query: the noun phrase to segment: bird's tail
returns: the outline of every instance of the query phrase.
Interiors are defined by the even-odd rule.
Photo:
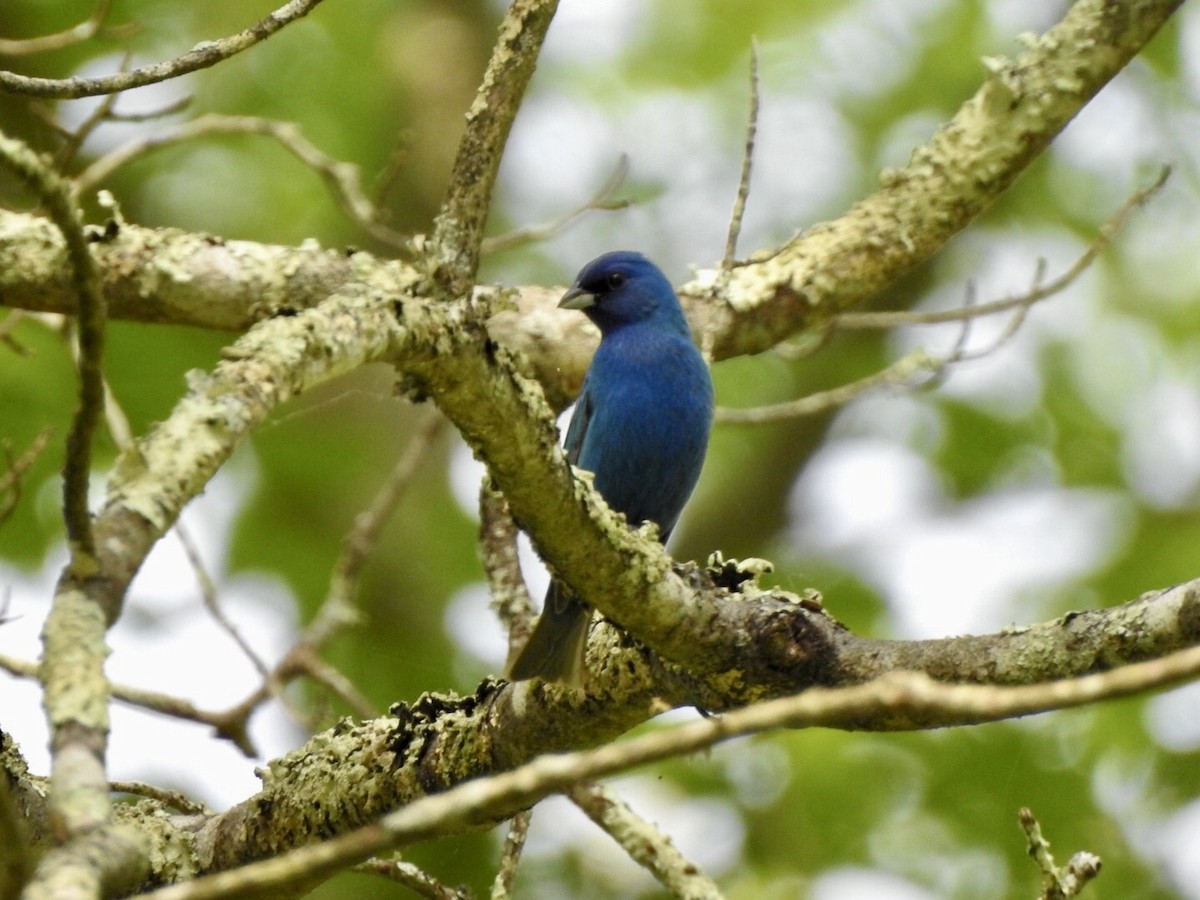
[[[508,676],[513,682],[537,677],[550,682],[560,682],[575,688],[583,686],[585,648],[591,619],[591,608],[573,596],[556,582],[552,582],[546,596],[543,610],[527,642],[508,669]]]

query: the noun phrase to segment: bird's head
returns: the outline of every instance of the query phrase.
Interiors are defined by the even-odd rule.
[[[650,320],[687,332],[687,325],[672,287],[665,275],[649,260],[641,254],[630,251],[613,251],[594,259],[581,270],[574,283],[561,300],[559,308],[581,310],[605,333],[624,325]]]

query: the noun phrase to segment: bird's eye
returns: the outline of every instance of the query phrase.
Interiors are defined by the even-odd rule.
[[[612,272],[607,277],[606,281],[608,288],[613,290],[621,288],[627,282],[627,276],[622,272]]]

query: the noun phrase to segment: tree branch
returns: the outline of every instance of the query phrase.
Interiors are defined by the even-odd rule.
[[[67,441],[67,455],[63,474],[64,516],[74,570],[81,577],[91,572],[94,550],[91,519],[87,503],[93,437],[103,412],[104,397],[101,366],[106,324],[106,304],[83,230],[80,211],[73,201],[69,183],[58,176],[27,145],[0,133],[0,164],[12,171],[40,200],[62,237],[68,268],[68,277],[79,330],[79,402]]]
[[[709,270],[679,289],[696,332],[718,359],[759,352],[800,330],[820,324],[870,296],[926,259],[1001,193],[1099,89],[1118,73],[1178,6],[1180,0],[1141,0],[1116,6],[1097,0],[1079,0],[1063,19],[1014,63],[995,62],[990,78],[929,143],[917,149],[906,169],[884,172],[885,188],[857,204],[837,221],[820,224],[784,246],[758,254],[723,278]],[[354,270],[335,254],[302,247],[297,250],[124,226],[97,255],[114,315],[144,321],[171,321],[239,331],[282,308],[301,309],[315,305],[356,275],[366,281],[380,263],[356,253]],[[62,283],[55,235],[32,217],[0,211],[0,296],[7,305],[39,311],[72,312],[71,295]],[[575,316],[567,327],[540,308],[551,305],[552,293],[526,288],[521,295],[522,316],[503,311],[494,318],[495,331],[523,351],[553,346],[566,334],[570,346],[585,329]],[[462,148],[455,172],[466,171],[473,158]],[[452,201],[445,212],[470,206],[465,195]],[[441,233],[449,240],[452,219],[445,218]],[[900,235],[895,241],[880,243],[888,234]],[[288,272],[284,285],[273,273]]]
[[[776,251],[752,255],[750,263],[723,276],[709,270],[681,290],[685,296],[707,299],[707,307],[698,314],[701,333],[711,337],[714,359],[761,352],[803,328],[816,324],[878,292],[924,261],[1006,190],[1085,104],[1132,59],[1180,4],[1182,0],[1134,0],[1116,4],[1105,0],[1077,0],[1060,22],[1036,40],[1014,61],[996,57],[988,60],[989,78],[925,146],[917,148],[906,168],[881,172],[882,189],[856,204],[838,220],[817,225]]]
[[[98,0],[91,14],[84,20],[72,27],[56,33],[21,39],[0,38],[0,56],[17,56],[32,55],[66,48],[89,40],[101,31],[112,6],[112,0]],[[125,26],[124,31],[128,32],[128,26]]]
[[[292,0],[246,30],[221,39],[201,42],[187,52],[173,59],[132,70],[92,79],[79,77],[52,79],[22,76],[8,71],[0,71],[0,90],[14,94],[51,99],[73,99],[114,93],[168,80],[191,72],[210,67],[255,45],[294,21],[306,15],[319,4],[322,0]]]
[[[916,672],[898,671],[862,685],[837,689],[816,689],[590,750],[542,756],[514,770],[483,779],[462,771],[458,785],[441,793],[412,800],[379,818],[350,804],[350,798],[330,794],[353,784],[375,806],[397,798],[373,796],[382,787],[417,787],[407,766],[398,769],[390,761],[393,754],[411,761],[422,754],[421,742],[365,746],[347,738],[355,731],[371,745],[381,738],[378,722],[324,736],[273,766],[263,795],[251,802],[266,819],[284,815],[275,809],[275,800],[299,808],[296,790],[320,788],[321,803],[314,809],[311,798],[306,801],[313,831],[294,825],[293,840],[306,842],[326,834],[334,810],[344,815],[344,820],[373,823],[268,860],[147,894],[154,900],[204,900],[237,891],[257,892],[320,879],[371,855],[435,836],[488,824],[581,781],[701,750],[734,737],[779,728],[831,727],[856,729],[868,722],[907,722],[978,723],[1071,707],[1177,684],[1200,675],[1200,649],[1195,647],[1164,658],[1070,680],[1019,687],[942,684]],[[464,717],[478,718],[482,710],[478,706],[441,709],[437,738],[428,732],[423,741],[453,739],[445,733]],[[195,836],[200,847],[211,847],[215,829],[226,842],[248,836],[218,816]],[[279,778],[300,777],[302,768],[312,769],[301,783],[290,783],[290,794],[280,790]],[[329,779],[329,766],[361,773],[362,778]],[[477,699],[490,706],[485,693],[496,689],[486,683]],[[215,858],[207,860],[202,871],[210,871]],[[255,836],[269,836],[260,826]],[[362,783],[375,773],[371,786]]]
[[[430,255],[449,296],[459,296],[470,289],[478,267],[481,243],[502,154],[522,99],[536,65],[538,55],[559,0],[514,0],[501,26],[500,35],[467,118],[465,133],[461,139],[443,206],[436,218]]]
[[[330,157],[306,139],[297,124],[253,116],[231,116],[209,113],[179,126],[172,131],[134,139],[92,162],[75,180],[75,195],[84,195],[101,184],[120,168],[154,151],[212,135],[225,134],[257,135],[271,138],[322,179],[345,215],[373,238],[390,247],[407,246],[408,238],[383,224],[379,211],[362,190],[358,167]]]
[[[636,862],[652,874],[673,896],[690,900],[722,900],[722,895],[715,882],[695,863],[683,856],[668,836],[652,823],[635,814],[630,807],[605,785],[593,780],[571,785],[565,793],[594,823],[605,831]]]

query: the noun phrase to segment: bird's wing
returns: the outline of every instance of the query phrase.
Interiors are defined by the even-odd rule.
[[[564,443],[564,448],[568,462],[572,465],[578,464],[581,452],[590,422],[594,412],[594,400],[586,378],[571,420]]]

